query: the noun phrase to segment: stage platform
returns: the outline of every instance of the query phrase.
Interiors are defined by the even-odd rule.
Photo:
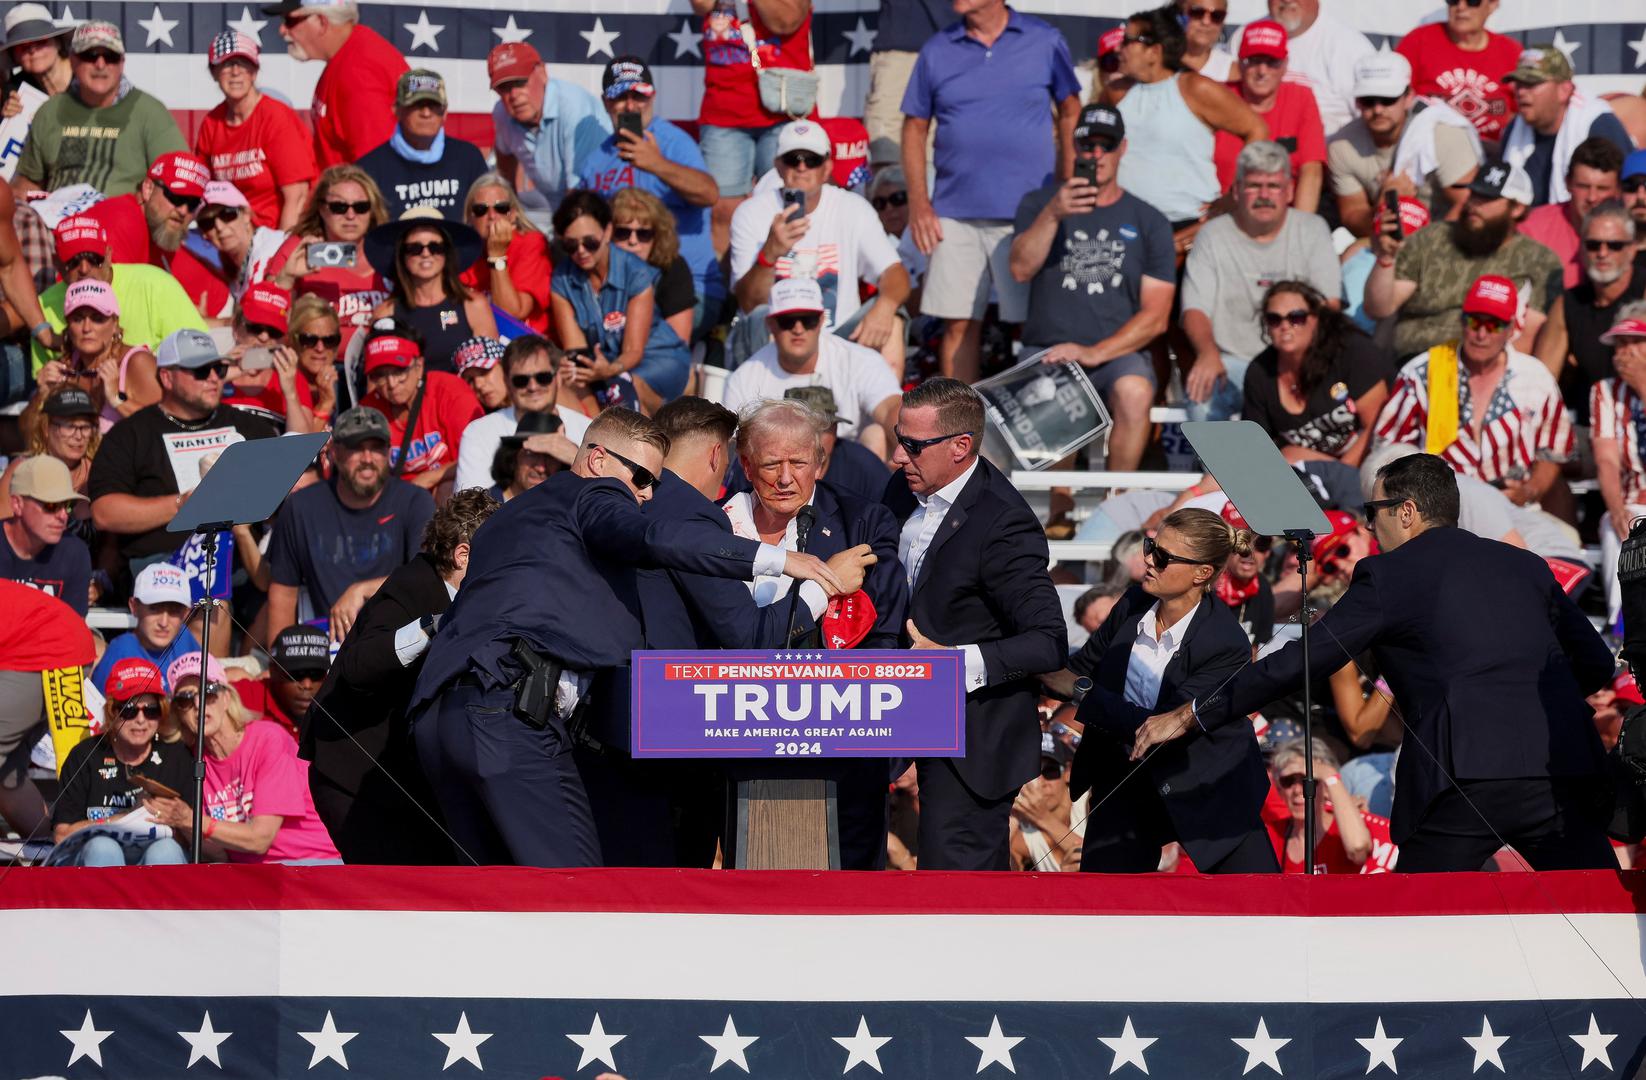
[[[608,1070],[634,1080],[698,1077],[1104,1077],[1562,1077],[1637,1076],[1646,1057],[1646,968],[1641,925],[1646,873],[1224,878],[1031,875],[209,866],[120,870],[14,869],[0,877],[1,1077],[370,1077],[593,1077]]]

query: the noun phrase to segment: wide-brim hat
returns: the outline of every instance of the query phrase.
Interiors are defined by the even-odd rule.
[[[53,21],[49,11],[41,5],[32,3],[17,4],[8,11],[4,21],[4,37],[0,41],[0,50],[9,49],[16,46],[72,34],[74,25],[60,26]]]
[[[397,220],[372,228],[365,236],[365,251],[370,266],[379,267],[387,278],[394,279],[399,244],[408,233],[418,228],[433,228],[442,231],[455,250],[458,272],[466,271],[480,259],[484,251],[484,244],[477,230],[465,223],[450,221],[434,208],[425,206],[409,208]]]

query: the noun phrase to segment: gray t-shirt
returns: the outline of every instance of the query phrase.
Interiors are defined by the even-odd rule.
[[[1265,244],[1254,240],[1240,230],[1232,214],[1220,216],[1207,223],[1197,234],[1186,265],[1181,305],[1183,310],[1198,309],[1210,318],[1219,350],[1229,355],[1249,360],[1265,348],[1260,325],[1260,306],[1267,287],[1282,280],[1299,280],[1311,285],[1330,300],[1342,296],[1341,272],[1326,223],[1317,215],[1290,209],[1279,232]]]

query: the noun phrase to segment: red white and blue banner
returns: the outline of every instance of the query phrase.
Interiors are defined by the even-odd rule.
[[[0,1077],[259,1078],[592,1077],[609,1070],[637,1080],[732,1076],[773,1078],[1148,1077],[1635,1077],[1646,1055],[1641,903],[1646,877],[1636,873],[1490,874],[1326,878],[664,871],[577,871],[206,866],[117,870],[25,869],[1,877]]]

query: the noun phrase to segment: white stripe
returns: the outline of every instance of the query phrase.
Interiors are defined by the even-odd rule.
[[[313,996],[730,1000],[897,1001],[1301,1001],[1331,1003],[1609,999],[1646,996],[1639,915],[1390,917],[1383,918],[1028,916],[797,916],[299,911],[280,912],[123,910],[115,914],[131,961],[152,967],[168,957],[160,942],[210,942],[216,957],[143,990],[150,996]],[[109,994],[106,938],[77,931],[89,912],[30,910],[0,914],[0,938],[9,943],[0,996]],[[1059,959],[1023,979],[1025,959],[1055,940]],[[890,964],[904,974],[895,980],[869,977]],[[900,967],[898,956],[922,959]]]

